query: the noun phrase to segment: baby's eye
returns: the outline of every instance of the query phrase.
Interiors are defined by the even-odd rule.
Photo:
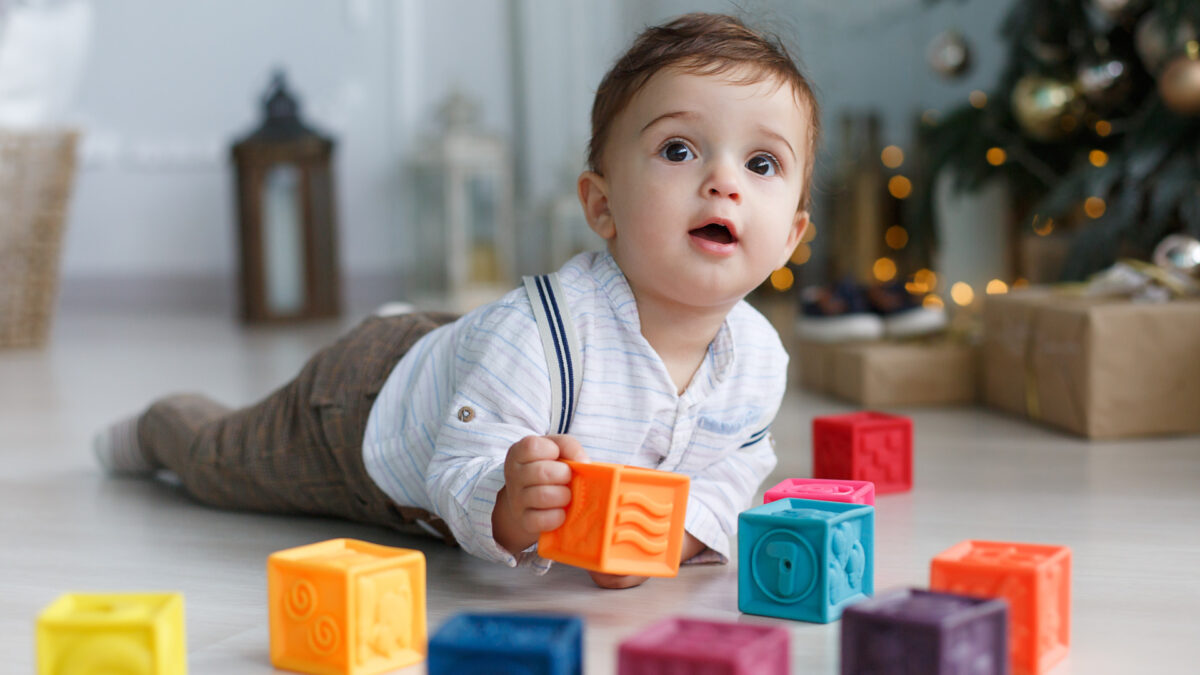
[[[753,172],[763,176],[772,176],[776,174],[779,168],[777,160],[769,154],[759,154],[750,159],[746,164],[746,167]]]
[[[695,158],[691,150],[682,141],[671,141],[666,144],[659,153],[663,158],[671,162],[681,162]]]

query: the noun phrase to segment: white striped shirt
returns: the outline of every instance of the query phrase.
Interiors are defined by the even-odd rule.
[[[636,303],[624,275],[608,252],[576,255],[558,271],[566,305],[582,346],[582,385],[569,431],[582,445],[590,459],[679,472],[691,477],[685,529],[727,562],[739,512],[748,508],[755,491],[777,463],[768,427],[779,409],[786,383],[787,354],[770,322],[742,300],[730,311],[687,389],[680,395],[663,362],[642,335]],[[443,518],[462,547],[473,555],[512,566],[529,564],[544,572],[550,563],[536,555],[536,546],[515,558],[493,540],[491,521],[496,494],[503,485],[503,464],[508,447],[526,436],[551,434],[551,394],[545,354],[526,290],[519,288],[420,339],[395,367],[371,409],[364,438],[364,463],[371,478],[398,504],[426,509]],[[458,412],[466,406],[475,413],[464,422]]]

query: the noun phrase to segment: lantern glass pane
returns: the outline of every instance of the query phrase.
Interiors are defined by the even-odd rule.
[[[496,282],[500,280],[500,274],[495,243],[497,224],[497,187],[492,176],[476,173],[469,176],[467,183],[467,213],[470,253],[470,281],[475,282]]]
[[[263,258],[266,307],[272,315],[288,315],[301,313],[306,303],[305,272],[305,250],[301,190],[301,173],[297,167],[289,165],[275,165],[268,170],[263,186]]]

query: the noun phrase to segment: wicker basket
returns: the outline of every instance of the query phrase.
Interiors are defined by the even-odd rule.
[[[15,132],[0,130],[0,348],[41,346],[45,344],[50,331],[58,285],[58,267],[64,223],[74,174],[77,134],[69,131],[39,132]]]

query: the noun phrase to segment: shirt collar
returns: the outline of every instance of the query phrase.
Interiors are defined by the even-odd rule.
[[[601,291],[606,295],[614,315],[630,330],[641,336],[640,319],[634,295],[626,277],[609,252],[598,252],[593,262],[593,275]],[[714,390],[733,369],[735,361],[735,345],[728,315],[709,346],[705,358],[683,396],[688,399],[701,400]]]

